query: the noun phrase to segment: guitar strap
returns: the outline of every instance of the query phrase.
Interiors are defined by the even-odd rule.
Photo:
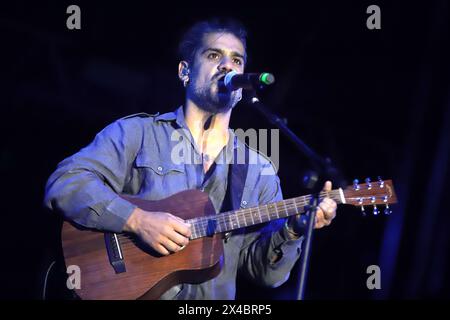
[[[222,206],[221,212],[235,210],[239,209],[241,204],[243,193],[248,171],[249,161],[249,148],[244,144],[243,144],[245,155],[245,159],[244,163],[238,163],[243,161],[242,156],[238,156],[239,149],[237,145],[237,136],[235,136],[233,158],[229,165],[228,171],[227,188],[224,200]]]

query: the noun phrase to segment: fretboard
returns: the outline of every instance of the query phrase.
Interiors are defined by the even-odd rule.
[[[186,220],[186,222],[191,224],[192,235],[190,239],[194,239],[212,235],[218,233],[226,232],[263,223],[274,220],[288,217],[294,215],[300,214],[305,212],[305,208],[310,204],[311,195],[305,195],[268,204],[250,208],[246,208],[227,212],[220,213],[216,215],[202,217]],[[338,204],[346,202],[341,188],[326,192],[321,192],[319,198],[329,197],[337,202]]]

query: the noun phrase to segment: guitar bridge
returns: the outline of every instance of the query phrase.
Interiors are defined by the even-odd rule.
[[[109,260],[116,274],[126,272],[125,264],[119,240],[116,233],[105,233],[104,235],[107,252]]]

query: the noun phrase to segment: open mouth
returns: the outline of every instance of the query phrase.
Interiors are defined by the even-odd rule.
[[[217,84],[218,88],[218,93],[223,93],[221,94],[228,93],[228,90],[225,86],[224,82],[225,74],[220,74],[216,79]]]
[[[226,74],[224,73],[220,73],[220,74],[216,76],[216,81],[223,80],[225,78]]]

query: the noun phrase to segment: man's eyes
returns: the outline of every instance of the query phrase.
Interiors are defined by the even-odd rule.
[[[242,60],[237,58],[233,59],[233,62],[237,64],[238,65],[242,65]]]
[[[212,52],[207,55],[208,60],[209,59],[212,60],[216,60],[220,58],[220,54],[213,52]],[[244,64],[243,63],[242,59],[238,58],[234,58],[232,59],[233,63],[234,63],[240,66],[240,65]]]
[[[214,53],[209,53],[207,57],[209,58],[207,59],[211,59],[215,60],[219,58],[219,54],[212,52]]]

